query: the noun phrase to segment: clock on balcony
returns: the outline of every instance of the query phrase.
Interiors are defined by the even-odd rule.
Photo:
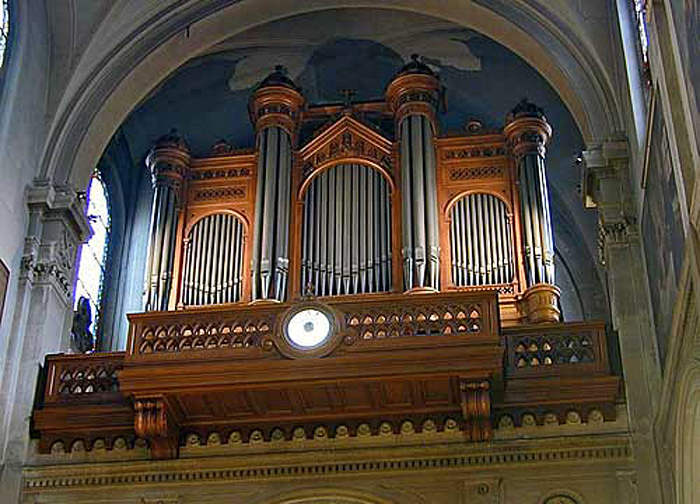
[[[285,329],[286,336],[293,345],[301,349],[310,349],[318,347],[326,343],[332,334],[332,320],[328,313],[316,308],[308,307],[295,312],[287,321]]]
[[[303,302],[291,308],[282,319],[279,343],[280,350],[289,357],[295,358],[314,357],[322,357],[331,352],[339,342],[340,332],[337,318],[332,309],[323,304],[315,302]]]

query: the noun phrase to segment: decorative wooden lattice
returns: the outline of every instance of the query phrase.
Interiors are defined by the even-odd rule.
[[[46,398],[47,402],[78,400],[93,398],[97,400],[109,395],[117,394],[119,389],[118,382],[118,373],[123,367],[123,355],[101,354],[89,359],[75,359],[82,356],[61,356],[50,361],[48,367],[48,373],[50,384]]]
[[[241,348],[261,346],[264,338],[270,334],[274,323],[271,319],[264,317],[257,318],[243,318],[205,324],[164,324],[144,327],[139,339],[138,354],[172,353],[202,349]]]
[[[368,309],[360,311],[352,311],[345,314],[345,323],[350,334],[361,340],[392,338],[401,338],[423,336],[456,335],[482,332],[482,307],[477,304],[470,305],[448,304],[446,305],[428,305],[420,307],[398,307]]]

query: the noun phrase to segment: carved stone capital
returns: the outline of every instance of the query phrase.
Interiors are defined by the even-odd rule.
[[[65,304],[70,300],[74,266],[78,246],[90,236],[91,230],[84,209],[84,198],[71,188],[66,186],[59,187],[38,181],[34,186],[30,187],[27,192],[27,198],[29,210],[29,228],[24,245],[24,251],[20,267],[20,279],[36,284],[44,284],[54,287]]]
[[[491,410],[491,390],[490,383],[486,380],[478,380],[460,379],[459,385],[460,389],[461,405],[464,423],[464,433],[468,441],[485,441],[492,438]]]
[[[625,177],[625,171],[629,158],[627,141],[615,139],[604,143],[594,145],[582,152],[583,170],[583,182],[582,193],[585,208],[594,208],[600,205],[608,205],[620,203],[621,196],[619,190],[621,179]]]
[[[134,424],[135,433],[148,441],[153,458],[160,459],[168,459],[177,457],[179,445],[179,427],[173,410],[164,397],[157,397],[153,398],[142,398],[134,400],[134,409],[135,413]]]

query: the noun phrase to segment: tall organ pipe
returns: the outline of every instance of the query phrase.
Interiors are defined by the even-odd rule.
[[[262,300],[283,301],[287,299],[289,268],[289,236],[291,204],[292,148],[299,110],[305,101],[299,89],[287,76],[284,68],[279,66],[260,83],[253,95],[250,105],[251,117],[257,131],[258,167],[251,266],[251,293],[253,301]]]
[[[437,200],[435,147],[434,143],[436,106],[440,87],[438,79],[429,67],[419,61],[415,54],[412,61],[405,65],[388,86],[386,95],[394,113],[398,132],[401,139],[402,233],[402,250],[404,289],[439,289],[439,272],[440,260]]]
[[[305,194],[302,237],[302,271],[318,257],[318,269],[326,280],[316,294],[320,296],[328,296],[386,291],[391,289],[391,216],[388,184],[377,170],[361,165],[338,165],[316,176],[311,182]],[[326,232],[317,232],[320,228]]]
[[[545,147],[551,135],[552,131],[539,107],[523,100],[509,114],[504,132],[507,136],[510,147],[517,161],[520,201],[520,209],[523,231],[522,235],[527,284],[528,288],[540,284],[554,285],[554,267],[553,262],[554,252],[548,191],[545,170]]]
[[[252,277],[253,287],[252,292],[254,299],[271,299],[283,301],[286,297],[289,262],[289,229],[291,173],[291,139],[287,131],[277,126],[269,126],[259,133],[258,187],[256,193],[256,219],[252,262],[253,266]]]
[[[146,163],[150,170],[154,192],[150,226],[147,266],[145,274],[144,307],[146,311],[166,310],[169,308],[172,283],[178,221],[181,208],[184,180],[189,169],[190,155],[186,143],[175,131],[159,138],[146,159]]]

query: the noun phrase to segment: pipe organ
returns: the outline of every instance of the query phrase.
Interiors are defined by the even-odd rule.
[[[388,83],[385,101],[316,105],[307,103],[302,92],[279,67],[252,93],[249,111],[257,135],[255,149],[236,150],[221,142],[209,158],[192,158],[183,139],[173,132],[158,141],[148,158],[155,190],[145,294],[146,310],[191,309],[213,304],[285,302],[303,297],[409,295],[434,292],[496,290],[503,325],[559,321],[559,290],[554,284],[553,245],[544,149],[553,132],[540,109],[524,100],[514,108],[502,130],[488,132],[478,125],[459,135],[439,135],[437,116],[441,91],[439,77],[415,57]]]
[[[322,105],[307,104],[300,89],[278,68],[253,92],[249,112],[258,138],[255,149],[237,150],[220,141],[206,158],[194,158],[176,132],[159,139],[146,160],[153,176],[154,193],[145,295],[146,313],[129,314],[129,341],[125,352],[49,356],[33,416],[41,453],[54,453],[54,447],[117,446],[117,440],[145,440],[153,459],[177,458],[181,446],[200,439],[220,450],[246,450],[257,442],[319,441],[407,432],[462,431],[466,443],[492,440],[495,427],[536,424],[569,423],[572,416],[614,420],[620,379],[610,372],[604,323],[559,323],[558,290],[553,283],[551,221],[545,169],[545,146],[552,133],[540,109],[524,101],[508,116],[504,130],[486,131],[478,125],[459,135],[438,135],[436,119],[440,80],[415,57],[390,83],[384,101]]]

